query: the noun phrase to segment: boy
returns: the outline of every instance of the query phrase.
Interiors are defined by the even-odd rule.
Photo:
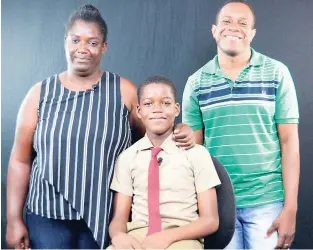
[[[172,248],[203,249],[203,237],[216,231],[219,225],[216,192],[215,188],[220,182],[209,154],[203,146],[197,145],[193,148],[185,151],[176,146],[172,139],[172,132],[175,118],[179,115],[180,107],[177,102],[175,85],[168,79],[160,76],[155,76],[147,79],[138,89],[138,95],[139,103],[137,109],[137,115],[142,121],[146,128],[146,136],[121,154],[117,161],[111,189],[117,192],[115,196],[113,216],[109,231],[113,247],[117,249],[149,249],[153,248],[162,249]],[[130,212],[132,210],[132,221],[128,223]]]

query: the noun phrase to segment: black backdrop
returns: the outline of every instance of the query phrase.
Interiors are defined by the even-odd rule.
[[[115,72],[131,80],[137,85],[146,77],[153,74],[162,74],[169,77],[176,82],[180,101],[187,77],[199,68],[216,54],[216,46],[211,34],[211,28],[217,10],[224,0],[155,0],[151,1],[137,0],[130,1],[126,0],[96,0],[92,1],[74,0],[13,0],[2,0],[2,115],[1,119],[2,125],[2,148],[1,183],[2,209],[1,218],[2,240],[1,247],[5,248],[5,200],[7,169],[10,152],[13,141],[16,117],[19,106],[26,93],[33,84],[55,73],[63,71],[66,66],[63,45],[64,25],[70,13],[81,4],[90,3],[98,7],[109,27],[108,50],[102,62],[102,68]],[[313,248],[313,187],[312,183],[313,171],[313,135],[312,131],[313,121],[313,0],[249,0],[255,9],[257,17],[257,34],[251,46],[257,50],[283,62],[289,67],[296,85],[300,110],[300,123],[301,169],[299,203],[296,238],[294,248]]]

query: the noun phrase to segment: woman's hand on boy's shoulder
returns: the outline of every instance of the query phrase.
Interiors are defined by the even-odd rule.
[[[183,123],[179,123],[181,124],[177,124],[174,128],[173,135],[173,140],[175,141],[176,145],[186,150],[191,148],[194,147],[195,143],[195,138],[193,130],[187,125]]]
[[[140,243],[133,237],[125,233],[121,233],[123,232],[119,233],[115,236],[112,239],[112,245],[114,249],[143,249]]]

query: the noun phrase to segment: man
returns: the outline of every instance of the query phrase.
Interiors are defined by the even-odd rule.
[[[247,249],[254,248],[270,249],[277,248],[289,248],[294,238],[296,220],[299,174],[299,158],[298,121],[299,117],[297,99],[293,81],[288,69],[284,64],[259,53],[251,48],[250,44],[256,33],[254,12],[251,6],[245,1],[231,1],[223,5],[217,15],[216,24],[212,26],[212,33],[217,45],[217,56],[210,61],[189,78],[184,91],[183,102],[183,121],[192,127],[195,132],[197,143],[204,144],[212,156],[217,157],[225,167],[229,173],[235,189],[237,213],[235,234],[227,248]]]

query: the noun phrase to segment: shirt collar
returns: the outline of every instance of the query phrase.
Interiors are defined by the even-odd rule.
[[[220,68],[218,62],[218,55],[215,56],[215,57],[206,64],[203,67],[203,72],[206,73],[219,75],[223,75],[223,73]],[[250,61],[248,65],[251,66],[258,66],[262,65],[264,60],[264,56],[261,54],[257,52],[252,48],[251,49],[251,57]]]
[[[168,153],[173,153],[180,149],[179,148],[172,139],[173,134],[171,133],[164,141],[160,146],[162,150]],[[154,147],[151,142],[147,135],[147,133],[141,140],[138,147],[137,151],[140,151],[147,150]]]
[[[254,66],[261,66],[263,64],[264,60],[264,56],[260,53],[259,53],[252,48],[251,47],[251,51],[252,55],[250,60],[249,65]]]

